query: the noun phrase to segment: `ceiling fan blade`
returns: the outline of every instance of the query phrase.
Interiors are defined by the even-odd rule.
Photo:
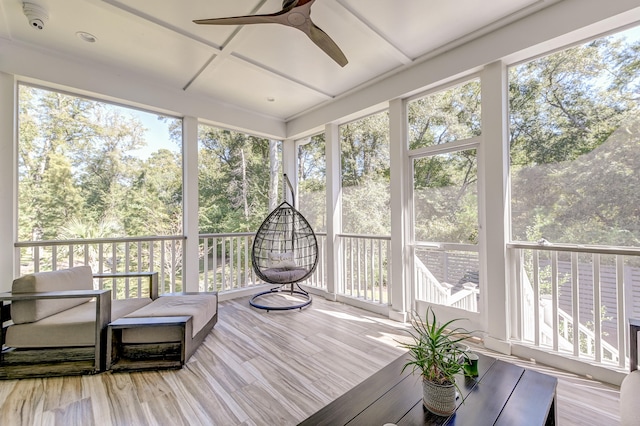
[[[283,14],[284,10],[277,13],[262,15],[254,15],[231,17],[216,18],[195,20],[193,22],[197,24],[218,25],[240,25],[264,23],[280,23],[279,17]]]
[[[336,62],[343,68],[348,62],[347,58],[335,42],[321,29],[311,22],[310,21],[309,30],[307,34],[311,40]]]

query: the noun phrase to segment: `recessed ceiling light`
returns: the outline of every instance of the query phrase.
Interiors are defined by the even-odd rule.
[[[82,31],[78,31],[77,33],[76,31],[76,36],[82,40],[89,43],[95,43],[98,39],[93,35],[87,32]]]

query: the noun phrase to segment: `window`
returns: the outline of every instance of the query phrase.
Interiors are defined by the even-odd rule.
[[[326,168],[325,145],[325,138],[324,134],[320,134],[303,141],[298,141],[298,207],[312,227],[315,232],[326,232]]]
[[[342,233],[355,234],[341,237],[340,242],[343,265],[341,287],[336,290],[340,293],[376,303],[388,303],[390,291],[389,287],[390,217],[390,168],[389,145],[389,123],[388,112],[384,111],[344,125],[340,126],[342,206]]]
[[[376,235],[390,235],[390,170],[389,147],[389,126],[388,115],[386,111],[340,126],[342,181],[342,190],[343,232],[350,233]]]
[[[481,115],[480,80],[472,80],[462,84],[427,96],[410,102],[408,106],[409,149],[416,149],[440,145],[450,142],[467,139],[480,135],[481,131],[480,113]]]
[[[638,145],[640,132],[638,92],[640,81],[638,50],[640,43],[622,35],[604,38],[510,68],[509,75],[510,130],[512,238],[519,241],[537,241],[543,238],[554,243],[593,244],[621,246],[640,246],[640,173],[640,152]]]
[[[267,216],[282,200],[282,185],[281,142],[261,138],[238,132],[202,125],[199,128],[199,227],[200,233],[216,233],[255,232]]]
[[[182,187],[181,120],[108,103],[26,85],[19,84],[18,198],[18,237],[20,241],[99,238],[156,235],[174,235],[182,233]]]
[[[479,141],[473,137],[480,135],[480,80],[473,80],[408,102],[409,154],[412,161],[413,181],[412,201],[413,205],[414,267],[415,299],[477,312],[480,292],[479,285],[478,232],[477,157],[475,148]]]
[[[640,284],[638,255],[599,254],[554,250],[554,245],[640,247],[640,173],[640,130],[639,107],[640,69],[638,28],[617,35],[605,37],[509,68],[511,209],[512,240],[540,243],[540,247],[520,249],[519,291],[522,295],[523,339],[533,341],[587,358],[625,365],[625,319],[640,314],[640,300],[636,295]],[[537,336],[532,324],[538,324]]]

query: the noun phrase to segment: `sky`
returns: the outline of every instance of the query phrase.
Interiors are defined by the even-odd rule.
[[[130,153],[142,159],[147,159],[152,153],[162,149],[167,149],[175,152],[179,152],[180,148],[176,143],[171,141],[169,137],[169,122],[162,121],[157,119],[158,115],[138,110],[128,110],[131,114],[139,119],[147,130],[145,134],[145,140],[147,145],[143,148]]]

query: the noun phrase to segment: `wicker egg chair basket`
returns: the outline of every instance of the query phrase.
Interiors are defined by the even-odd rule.
[[[315,234],[309,223],[299,211],[286,201],[284,201],[271,212],[258,229],[254,238],[251,257],[253,268],[258,278],[264,282],[279,286],[252,296],[250,305],[260,309],[271,310],[281,310],[300,309],[311,303],[311,296],[298,284],[310,277],[314,272],[318,263],[318,246]],[[265,304],[261,302],[270,295],[274,295],[282,292],[286,292],[296,296],[301,303],[295,302],[291,304],[281,305]],[[291,191],[293,199],[293,189],[285,173],[285,181]]]

